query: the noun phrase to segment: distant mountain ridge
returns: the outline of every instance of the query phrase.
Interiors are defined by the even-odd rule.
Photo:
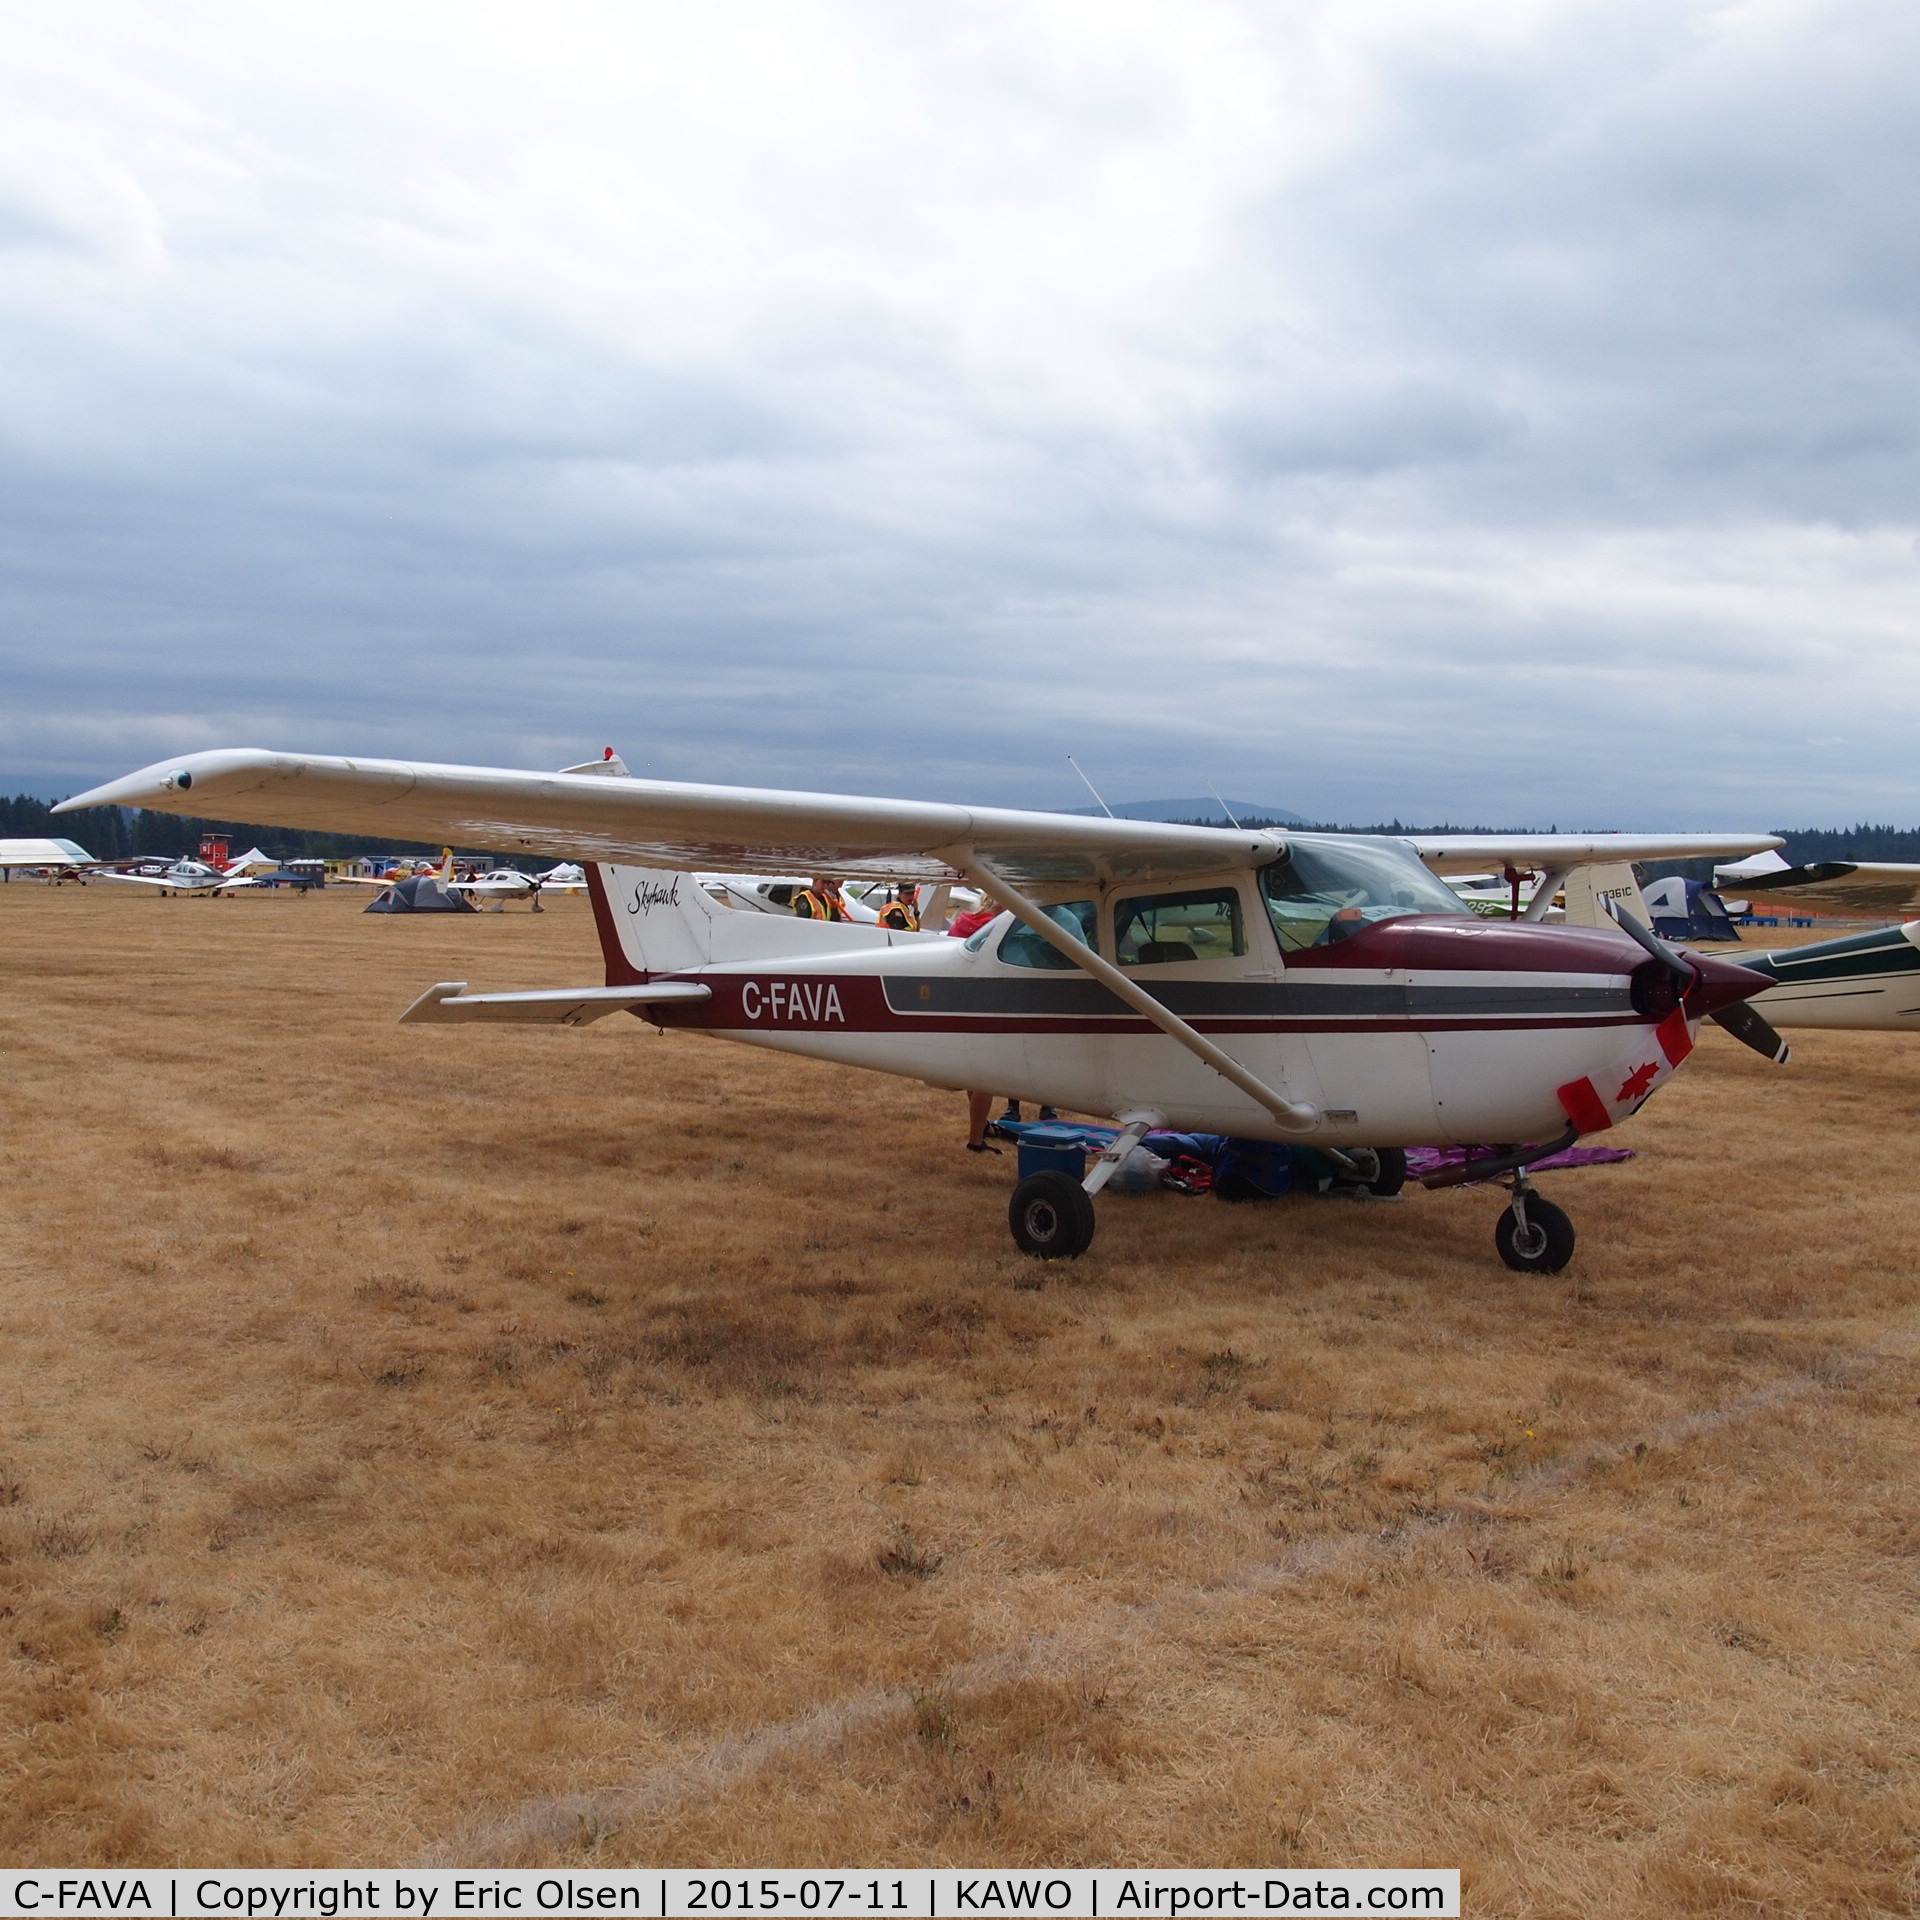
[[[1257,820],[1304,826],[1308,821],[1297,813],[1265,803],[1230,800],[1224,806],[1210,795],[1196,798],[1182,798],[1114,803],[1111,810],[1116,817],[1149,821],[1201,822],[1230,825],[1229,814],[1238,821]],[[1100,816],[1102,810],[1094,805],[1061,810],[1074,815]]]

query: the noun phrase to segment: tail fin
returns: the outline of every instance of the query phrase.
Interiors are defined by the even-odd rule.
[[[711,922],[717,909],[691,873],[589,863],[586,872],[609,986],[638,985],[652,976],[706,965],[713,959]]]
[[[611,746],[604,750],[602,759],[560,769],[561,773],[597,775],[608,777],[631,778],[630,770]]]
[[[454,879],[454,869],[453,850],[449,847],[443,847],[442,859],[436,871],[436,876],[443,887]]]
[[[1629,863],[1594,864],[1573,869],[1565,883],[1565,914],[1566,924],[1605,928],[1613,924],[1604,902],[1610,898],[1636,917],[1642,926],[1651,926],[1651,918]]]

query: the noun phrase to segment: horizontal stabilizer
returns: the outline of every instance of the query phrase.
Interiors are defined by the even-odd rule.
[[[630,986],[527,991],[468,995],[465,983],[439,983],[425,991],[401,1016],[401,1023],[463,1024],[477,1022],[579,1026],[644,1004],[701,1001],[711,998],[711,989],[696,983],[666,981]]]

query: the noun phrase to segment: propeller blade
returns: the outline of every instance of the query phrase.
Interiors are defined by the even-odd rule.
[[[1695,977],[1694,971],[1681,952],[1656,935],[1632,914],[1621,908],[1616,900],[1605,896],[1606,909],[1622,930],[1650,955],[1671,969],[1684,981],[1691,983]]]
[[[1735,1038],[1776,1064],[1785,1065],[1790,1059],[1790,1048],[1768,1021],[1749,1004],[1743,1002],[1717,1010],[1709,1017]]]

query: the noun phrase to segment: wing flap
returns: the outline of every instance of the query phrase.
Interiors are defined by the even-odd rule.
[[[711,989],[697,983],[665,981],[635,986],[523,991],[469,996],[465,983],[439,983],[427,990],[400,1017],[402,1023],[466,1024],[479,1022],[490,1023],[581,1026],[634,1007],[651,1003],[703,1001],[711,997]]]

